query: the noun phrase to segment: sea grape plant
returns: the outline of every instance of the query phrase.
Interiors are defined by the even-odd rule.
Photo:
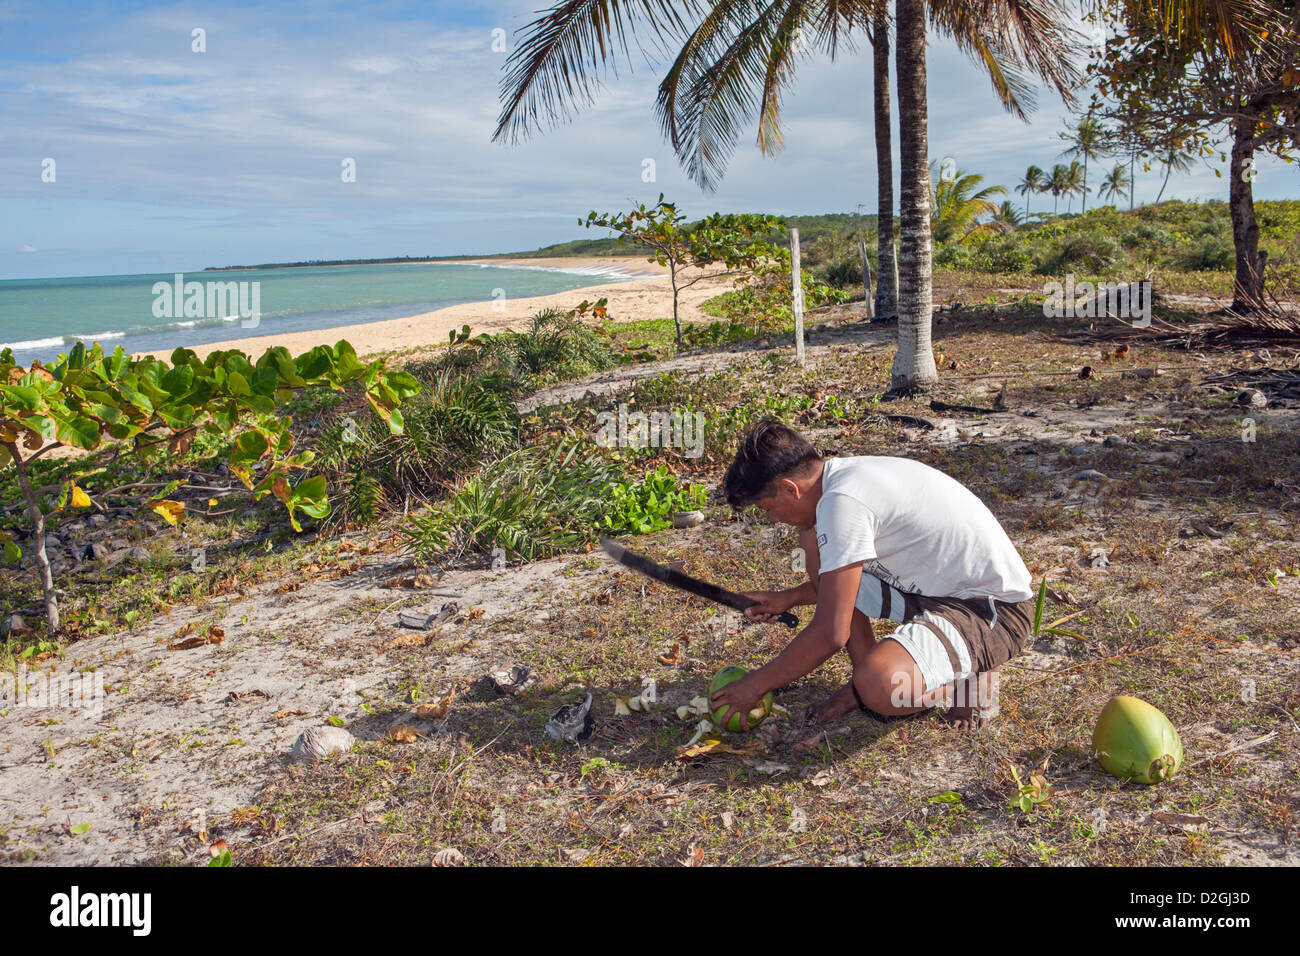
[[[323,475],[292,482],[293,473],[307,469],[314,455],[311,451],[292,452],[292,418],[276,414],[276,407],[300,389],[325,386],[341,392],[350,383],[362,383],[370,406],[395,435],[404,429],[399,405],[421,389],[409,373],[386,369],[384,359],[363,364],[348,341],[333,346],[321,345],[295,358],[283,347],[271,347],[255,362],[238,350],[217,350],[201,360],[191,349],[177,348],[167,362],[153,357],[132,358],[120,346],[107,356],[97,342],[89,349],[80,341],[48,367],[36,361],[28,369],[15,364],[11,349],[0,350],[0,470],[15,468],[33,530],[33,544],[51,635],[60,630],[57,599],[45,546],[45,513],[29,472],[32,461],[54,448],[69,445],[92,453],[114,442],[145,463],[187,452],[200,429],[213,435],[234,436],[228,469],[259,499],[270,494],[283,503],[294,529],[301,532],[298,511],[319,519],[330,512]],[[184,517],[184,503],[156,496],[142,503],[173,525]],[[86,490],[71,481],[64,485],[58,506],[86,507],[92,503]],[[0,541],[7,561],[17,561],[23,553],[11,536],[0,530]]]

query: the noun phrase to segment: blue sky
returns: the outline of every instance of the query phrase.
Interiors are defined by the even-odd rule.
[[[576,225],[589,209],[614,210],[667,193],[692,218],[718,210],[793,214],[876,209],[869,49],[806,61],[786,102],[786,149],[774,158],[761,157],[748,130],[717,193],[705,195],[685,177],[659,133],[652,111],[660,70],[634,60],[574,122],[513,148],[492,143],[504,54],[492,50],[492,30],[505,29],[508,43],[548,0],[485,2],[208,4],[0,2],[0,278],[185,271],[212,265],[309,259],[503,252],[597,234]],[[1066,111],[1058,98],[1044,93],[1028,126],[1002,110],[984,77],[946,40],[932,36],[929,58],[930,151],[1011,190],[1031,163],[1047,168],[1059,160]],[[1265,156],[1254,185],[1256,198],[1297,198],[1300,170]],[[1172,180],[1165,196],[1188,199],[1226,198],[1226,181],[1202,166]],[[1138,201],[1155,199],[1162,172],[1138,173]],[[343,160],[355,160],[356,182],[341,182]],[[194,29],[205,30],[206,53],[191,50]],[[655,160],[655,182],[642,182],[644,159]],[[54,182],[41,181],[46,159],[54,160]],[[1037,196],[1030,209],[1051,205],[1050,197]]]

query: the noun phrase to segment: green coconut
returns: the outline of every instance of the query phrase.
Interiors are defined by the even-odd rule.
[[[747,675],[747,669],[737,666],[729,666],[722,669],[713,679],[709,687],[709,700],[712,707],[712,695],[719,689]],[[748,714],[748,723],[751,730],[764,720],[772,712],[773,696],[770,690]],[[712,710],[711,719],[715,726],[735,733],[742,730],[741,715],[733,711],[725,727],[721,724],[722,708]]]
[[[1140,699],[1128,696],[1115,696],[1106,703],[1098,719],[1093,736],[1093,748],[1101,765],[1108,773],[1127,780],[1149,784],[1169,780],[1181,767],[1183,760],[1183,747],[1175,728],[1161,711]]]

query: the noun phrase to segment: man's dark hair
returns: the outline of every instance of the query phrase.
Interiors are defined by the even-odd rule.
[[[809,473],[811,464],[823,460],[812,445],[796,430],[773,418],[765,418],[754,424],[741,439],[735,458],[728,468],[723,483],[723,490],[729,504],[736,510],[744,509],[760,498],[770,497],[771,493],[768,489],[781,478]]]

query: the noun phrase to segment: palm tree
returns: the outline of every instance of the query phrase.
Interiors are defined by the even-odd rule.
[[[931,179],[932,235],[935,242],[946,242],[955,238],[962,241],[983,237],[994,231],[987,223],[979,224],[978,219],[983,216],[994,217],[999,213],[999,206],[992,197],[1005,195],[1006,189],[999,185],[977,190],[984,176],[957,170],[955,177],[950,180],[940,178],[936,184]],[[933,178],[934,161],[930,165]]]
[[[1016,231],[1025,221],[1016,207],[1010,200],[1004,200],[998,208],[993,218],[988,224],[990,232],[1005,233]]]
[[[1046,191],[1046,178],[1042,169],[1033,164],[1027,168],[1023,181],[1016,187],[1016,191],[1025,197],[1025,216],[1027,220],[1029,211],[1028,203],[1030,194]]]
[[[878,269],[874,313],[877,322],[897,319],[897,264],[895,244],[892,132],[889,78],[890,72],[890,20],[887,0],[877,0],[873,9],[869,36],[873,49],[873,105],[877,176],[877,239]]]
[[[896,0],[897,42],[896,52],[901,140],[900,224],[902,239],[899,291],[899,339],[891,376],[891,393],[901,393],[923,387],[937,380],[931,347],[932,270],[929,208],[928,115],[925,48],[927,0]],[[1019,66],[1049,82],[1066,102],[1074,102],[1074,69],[1064,7],[1055,0],[928,0],[930,16],[938,23],[953,24],[953,39],[961,49],[979,54],[1002,90],[1013,91],[1023,78],[995,72],[995,56],[1010,56]]]
[[[1067,194],[1070,189],[1070,168],[1062,164],[1055,164],[1045,184],[1045,190],[1053,196],[1054,201],[1053,216],[1058,215],[1058,204],[1060,196]]]
[[[1086,187],[1084,183],[1083,169],[1080,163],[1075,159],[1066,170],[1063,193],[1067,198],[1067,215],[1072,205],[1072,198],[1074,194],[1086,194]]]
[[[1116,164],[1105,178],[1099,190],[1099,198],[1104,199],[1111,197],[1122,197],[1127,190],[1129,194],[1131,203],[1132,195],[1132,181],[1127,170],[1123,164]]]
[[[792,80],[799,38],[809,26],[820,45],[833,54],[840,36],[881,17],[882,0],[770,0],[721,0],[715,3],[686,0],[564,0],[531,24],[509,59],[502,89],[504,106],[494,139],[518,140],[544,120],[553,125],[569,117],[570,104],[586,105],[594,97],[595,73],[609,64],[619,47],[626,54],[632,20],[645,20],[657,41],[683,36],[685,43],[660,87],[659,112],[666,133],[693,179],[705,187],[721,174],[746,120],[759,117],[758,144],[765,154],[780,149],[779,96]],[[1004,106],[1023,118],[1032,104],[1032,89],[1020,68],[1050,81],[1068,103],[1078,74],[1071,61],[1062,0],[906,0],[898,7],[899,41],[894,55],[907,72],[898,74],[904,179],[899,193],[903,260],[899,285],[900,338],[893,377],[895,384],[925,384],[937,378],[929,348],[930,292],[930,252],[924,56],[926,14],[986,69]],[[684,22],[702,16],[695,30],[685,30]]]
[[[1171,173],[1176,170],[1181,174],[1189,172],[1194,166],[1195,153],[1184,150],[1182,140],[1178,138],[1173,138],[1164,143],[1157,157],[1165,167],[1165,177],[1155,202],[1159,203],[1167,186]]]
[[[1100,154],[1101,146],[1104,130],[1100,123],[1089,113],[1079,118],[1074,129],[1058,135],[1072,145],[1059,155],[1081,157],[1083,161],[1082,176],[1083,211],[1086,212],[1087,174],[1087,166],[1089,159],[1096,159]]]

